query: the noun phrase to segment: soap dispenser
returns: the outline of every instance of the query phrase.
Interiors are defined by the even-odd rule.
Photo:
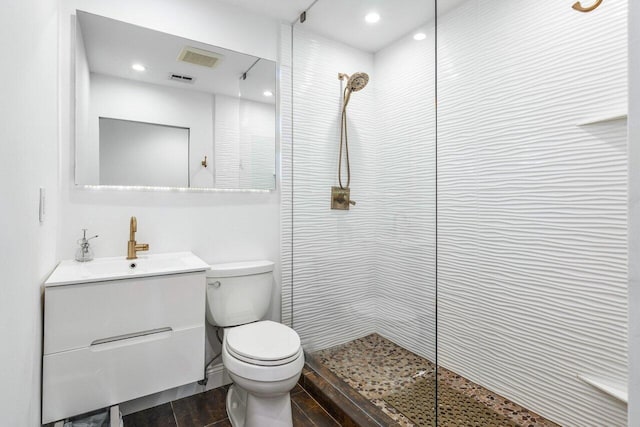
[[[76,252],[75,259],[79,262],[87,262],[93,260],[94,256],[93,250],[90,248],[89,240],[99,237],[97,235],[87,238],[86,233],[87,229],[83,229],[83,237],[78,240],[79,247]]]

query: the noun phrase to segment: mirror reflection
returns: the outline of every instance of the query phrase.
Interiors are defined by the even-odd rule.
[[[76,155],[76,184],[196,188],[247,189],[275,189],[275,62],[163,33],[77,10],[75,51]]]

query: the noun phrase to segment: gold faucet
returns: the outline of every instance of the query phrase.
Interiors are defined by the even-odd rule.
[[[149,251],[149,245],[145,243],[143,244],[137,244],[135,238],[135,234],[137,230],[137,221],[135,216],[132,216],[130,220],[130,235],[128,243],[127,259],[137,259],[137,251]]]

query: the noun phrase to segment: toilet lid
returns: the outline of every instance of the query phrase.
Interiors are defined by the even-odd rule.
[[[271,321],[261,321],[232,328],[226,332],[225,341],[228,350],[235,356],[250,363],[263,364],[282,364],[287,363],[296,358],[301,351],[299,335],[292,329],[282,324]]]

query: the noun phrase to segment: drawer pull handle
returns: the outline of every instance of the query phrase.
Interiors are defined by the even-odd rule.
[[[96,340],[91,343],[91,346],[95,346],[112,342],[126,340],[128,339],[141,337],[149,335],[163,333],[172,331],[172,327],[163,327],[165,328],[160,328],[138,332],[110,337]]]

